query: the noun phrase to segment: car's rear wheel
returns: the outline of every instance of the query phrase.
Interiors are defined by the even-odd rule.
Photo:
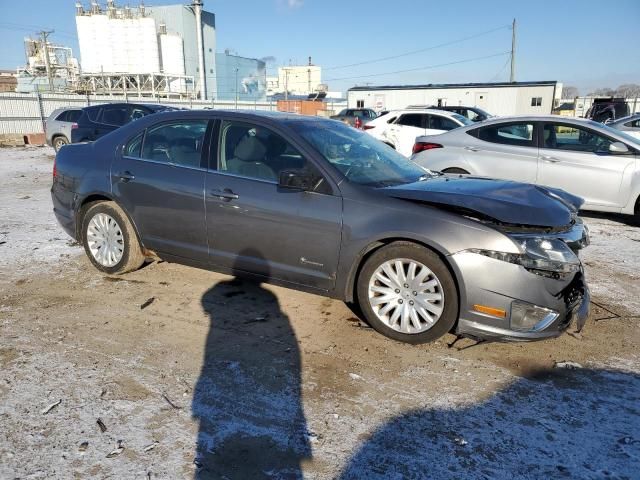
[[[86,254],[94,266],[101,271],[111,274],[120,274],[132,271],[141,267],[145,261],[145,257],[133,227],[126,215],[116,203],[106,201],[93,204],[88,208],[83,216],[82,225],[82,239]]]
[[[409,242],[394,242],[373,253],[364,264],[358,277],[357,290],[358,303],[366,320],[376,330],[386,336],[399,341],[416,344],[430,342],[435,340],[451,330],[457,320],[458,310],[458,292],[452,276],[447,267],[437,254],[422,246]]]
[[[470,173],[469,172],[463,169],[455,167],[451,167],[453,168],[448,168],[443,170],[442,172],[444,173],[453,174],[463,174],[467,175]]]
[[[56,152],[57,152],[65,145],[69,144],[69,143],[68,139],[64,136],[61,135],[56,137],[53,140],[53,147]]]

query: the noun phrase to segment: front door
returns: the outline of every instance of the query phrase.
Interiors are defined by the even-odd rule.
[[[594,205],[614,208],[623,207],[628,199],[628,192],[621,192],[623,172],[636,162],[633,154],[613,154],[609,152],[609,145],[615,141],[588,128],[566,123],[553,122],[544,124],[542,144],[540,150],[539,184],[560,188],[585,199],[585,206]]]
[[[274,279],[329,291],[334,285],[340,249],[342,222],[342,199],[335,187],[330,186],[314,164],[302,156],[296,147],[272,130],[250,123],[223,120],[219,129],[218,155],[206,177],[206,207],[207,229],[210,248],[210,259],[213,264]],[[297,191],[278,187],[279,173],[285,170],[301,170],[311,172],[315,178],[313,191]]]
[[[146,132],[130,140],[114,160],[111,167],[112,190],[115,198],[131,216],[145,247],[158,253],[164,253],[207,263],[208,250],[205,223],[204,186],[206,169],[202,167],[202,148],[208,121],[188,119],[172,121],[149,127]]]

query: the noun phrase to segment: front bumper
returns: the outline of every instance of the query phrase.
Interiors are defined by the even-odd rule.
[[[470,252],[460,252],[449,257],[462,282],[460,286],[460,313],[456,333],[484,340],[505,341],[534,341],[558,336],[573,323],[579,331],[586,321],[589,314],[590,293],[582,270],[562,278],[551,278],[531,272],[521,266],[505,262]],[[514,300],[552,310],[558,314],[554,321],[540,329],[524,331],[513,328],[511,321],[511,311]],[[474,305],[487,305],[506,312],[506,317],[500,318],[474,310]]]

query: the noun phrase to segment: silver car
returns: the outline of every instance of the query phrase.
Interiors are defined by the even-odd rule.
[[[54,148],[57,153],[63,145],[71,143],[71,130],[78,127],[77,122],[83,111],[79,108],[60,108],[53,111],[46,121],[45,126],[45,131],[46,143]]]
[[[613,122],[608,123],[608,126],[619,130],[640,140],[640,112],[635,114],[621,118]]]
[[[435,136],[423,136],[416,138],[412,160],[426,168],[447,173],[468,174],[514,180],[559,188],[585,199],[584,209],[628,214],[640,216],[640,140],[630,136],[621,131],[590,120],[547,115],[508,117],[487,120],[483,123],[457,129]]]

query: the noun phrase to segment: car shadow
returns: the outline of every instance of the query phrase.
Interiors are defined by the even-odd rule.
[[[302,478],[301,462],[311,455],[301,397],[301,363],[298,343],[288,317],[281,310],[276,296],[260,284],[237,278],[216,284],[203,295],[201,302],[210,319],[210,327],[205,346],[202,370],[194,391],[192,406],[192,414],[199,424],[195,459],[197,479],[221,479]],[[260,257],[256,251],[247,251],[240,254]]]
[[[464,407],[447,407],[411,411],[392,419],[376,430],[353,456],[339,478],[344,479],[427,479],[598,478],[635,479],[640,471],[640,375],[616,371],[581,369],[554,369],[539,371],[526,378],[519,379],[497,394],[482,402]]]
[[[589,219],[597,219],[608,220],[618,222],[628,226],[636,227],[640,226],[640,222],[637,218],[632,215],[628,215],[616,213],[599,212],[593,211],[581,210],[579,213],[582,218],[587,219],[587,225]]]

